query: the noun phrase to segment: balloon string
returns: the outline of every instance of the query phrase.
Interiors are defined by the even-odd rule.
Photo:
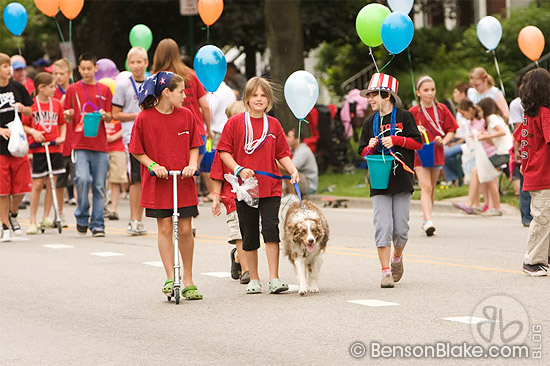
[[[535,60],[536,67],[539,68],[540,67],[538,61],[539,60]]]
[[[72,20],[69,20],[69,43],[72,43]]]
[[[506,96],[504,87],[501,76],[497,59],[495,50],[492,50],[493,55],[496,69],[498,77],[499,77],[500,86],[504,96]]]
[[[21,49],[19,45],[18,47],[19,55],[22,55]]]
[[[207,44],[210,44],[209,38],[210,34],[210,26],[205,27],[207,28]]]
[[[380,72],[377,65],[374,55],[370,46],[369,47],[369,53],[372,58],[373,61],[378,74]]]
[[[390,55],[392,56],[390,60],[381,68],[379,72],[382,72],[393,60],[395,56],[394,54]]]
[[[415,83],[414,79],[414,75],[412,62],[409,48],[407,48],[408,58],[410,66],[410,70],[412,85],[413,92],[413,96],[416,95]]]
[[[62,42],[65,43],[65,40],[62,32],[61,29],[60,25],[57,19],[58,18],[54,18],[56,22],[57,28],[59,32]]]
[[[300,119],[299,122],[298,138],[298,141],[300,141],[301,131],[301,126],[302,122],[305,122],[309,124],[309,122],[305,119]]]

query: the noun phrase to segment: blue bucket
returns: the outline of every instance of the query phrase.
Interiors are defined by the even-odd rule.
[[[97,112],[92,112],[94,113],[86,113],[83,118],[83,128],[84,136],[87,137],[96,137],[98,131],[99,125],[101,118],[101,113]]]
[[[426,168],[433,167],[435,164],[435,146],[434,142],[429,142],[431,143],[424,144],[422,149],[421,150],[417,150],[417,153],[420,159],[422,166]]]
[[[366,156],[368,164],[370,179],[371,188],[376,189],[387,189],[388,187],[391,169],[393,165],[394,159],[392,156],[386,155],[370,155]]]

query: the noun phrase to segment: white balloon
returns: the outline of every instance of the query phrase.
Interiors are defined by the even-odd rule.
[[[410,13],[412,9],[414,4],[414,0],[388,0],[388,4],[390,8],[393,12],[401,12],[405,14],[409,14]]]
[[[304,119],[315,105],[317,101],[319,93],[319,89],[318,84],[314,76],[308,72],[303,70],[299,70],[291,74],[287,79],[284,86],[284,96],[287,104],[297,119]]]
[[[498,19],[492,16],[484,16],[479,22],[476,29],[478,38],[482,45],[489,50],[494,50],[498,45],[502,37],[502,27]]]

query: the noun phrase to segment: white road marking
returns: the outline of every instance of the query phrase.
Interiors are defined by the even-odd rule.
[[[60,244],[46,244],[41,246],[51,249],[65,249],[72,248],[74,247],[70,245]]]
[[[220,278],[227,278],[231,277],[231,274],[228,272],[205,272],[201,274],[203,275],[210,276]]]
[[[102,257],[110,257],[121,256],[125,255],[123,253],[109,252],[92,252],[91,255]]]
[[[396,303],[373,299],[365,299],[361,300],[350,300],[347,302],[371,307],[378,307],[393,306],[397,306],[400,304]]]
[[[30,239],[29,238],[23,237],[12,236],[11,239],[11,241],[30,241]]]
[[[464,316],[460,317],[447,317],[442,319],[450,321],[467,324],[489,323],[494,322],[499,322],[497,321],[496,321],[484,318],[468,316]]]
[[[163,268],[163,264],[162,261],[154,261],[150,262],[142,262],[142,264],[152,266],[154,267]]]

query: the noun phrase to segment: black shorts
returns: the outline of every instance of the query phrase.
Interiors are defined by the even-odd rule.
[[[173,213],[173,209],[154,209],[146,208],[145,213],[145,217],[158,218],[164,218],[171,217]],[[190,206],[186,207],[182,207],[178,208],[179,218],[193,217],[197,217],[199,215],[197,206]]]
[[[281,197],[267,197],[259,199],[259,208],[252,208],[242,201],[236,201],[236,205],[239,221],[239,225],[243,241],[243,249],[247,251],[253,251],[260,248],[259,225],[259,219],[261,215],[262,235],[265,243],[280,243],[279,232],[279,218],[278,216]]]
[[[128,174],[130,179],[129,182],[130,185],[137,183],[141,183],[141,163],[131,154],[129,154]]]
[[[62,174],[58,176],[58,179],[56,184],[56,188],[63,188],[74,185],[73,180],[74,182],[75,171],[74,164],[72,161],[70,156],[63,156],[63,166],[65,169],[65,173]]]
[[[45,153],[34,153],[32,163],[32,178],[42,178],[48,176],[48,168],[47,161]],[[52,168],[52,173],[55,175],[59,175],[65,173],[65,169],[63,163],[63,158],[62,153],[50,153],[50,156]]]

